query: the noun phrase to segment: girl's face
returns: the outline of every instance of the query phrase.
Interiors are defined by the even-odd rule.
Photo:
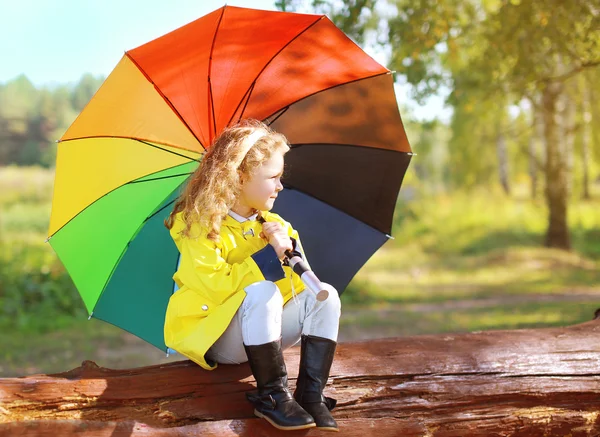
[[[242,188],[236,207],[238,213],[244,212],[248,216],[252,215],[251,209],[266,211],[272,210],[276,198],[278,194],[283,188],[281,181],[284,165],[284,157],[283,153],[279,151],[275,151],[271,157],[267,160],[257,169],[256,173],[249,178],[246,176],[243,181]]]

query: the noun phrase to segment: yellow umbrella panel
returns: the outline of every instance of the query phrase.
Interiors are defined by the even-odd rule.
[[[134,322],[133,314],[143,312],[145,317],[161,317],[173,287],[172,276],[176,268],[177,250],[162,223],[172,203],[190,174],[197,168],[203,147],[165,99],[128,57],[124,57],[62,138],[58,145],[53,201],[49,230],[49,241],[73,280],[90,314],[126,329],[164,350],[163,336],[156,323]],[[148,269],[167,268],[164,287],[144,282]]]

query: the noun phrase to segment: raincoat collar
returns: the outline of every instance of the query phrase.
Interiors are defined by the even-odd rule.
[[[247,226],[252,226],[257,223],[257,213],[248,218],[243,217],[238,214],[234,213],[230,210],[223,221],[223,224],[233,228],[238,228],[245,229],[249,227]],[[267,212],[265,211],[260,211],[262,217],[266,218]],[[238,220],[235,216],[239,217],[242,221]]]
[[[247,218],[240,215],[231,210],[229,210],[228,214],[232,217],[239,222],[243,222],[249,220],[255,220],[257,217],[258,213],[256,213],[251,216]]]

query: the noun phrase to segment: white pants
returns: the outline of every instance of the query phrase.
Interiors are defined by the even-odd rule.
[[[323,337],[337,342],[341,305],[338,293],[333,286],[323,283],[329,292],[329,297],[325,301],[319,302],[311,291],[305,290],[298,294],[283,306],[283,298],[275,283],[266,280],[254,283],[245,288],[246,297],[226,330],[206,354],[207,359],[226,364],[238,364],[248,361],[244,345],[259,345],[274,341],[282,337],[282,349],[284,350],[298,343],[302,334]]]

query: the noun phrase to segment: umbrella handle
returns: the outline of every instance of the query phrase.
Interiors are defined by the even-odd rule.
[[[329,291],[324,286],[315,274],[309,267],[302,257],[293,254],[290,250],[286,250],[285,254],[289,265],[296,274],[300,277],[302,281],[311,292],[316,295],[316,299],[319,301],[323,301],[327,299],[329,295]],[[261,224],[267,222],[259,213],[257,219]]]

